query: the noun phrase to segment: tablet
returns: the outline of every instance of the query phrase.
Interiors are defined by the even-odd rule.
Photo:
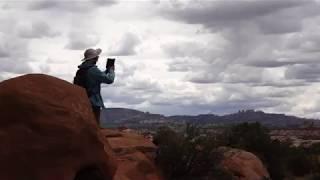
[[[109,68],[114,66],[115,60],[114,58],[109,58],[108,57],[107,62],[106,68]]]

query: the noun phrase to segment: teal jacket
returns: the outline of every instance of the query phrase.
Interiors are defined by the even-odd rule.
[[[80,65],[78,67],[79,69],[84,68],[89,68],[87,72],[86,85],[87,89],[90,93],[90,95],[89,99],[91,103],[92,106],[99,107],[105,107],[103,101],[101,94],[101,84],[103,83],[108,84],[112,84],[114,81],[115,75],[114,70],[110,69],[108,73],[105,70],[104,72],[99,69],[94,62],[89,60],[84,62]]]

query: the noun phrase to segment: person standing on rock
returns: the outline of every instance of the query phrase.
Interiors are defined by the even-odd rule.
[[[97,66],[96,64],[98,60],[102,50],[98,48],[99,49],[87,49],[84,53],[84,58],[82,59],[83,63],[77,67],[79,68],[74,79],[74,84],[76,84],[84,88],[85,88],[86,91],[89,99],[98,125],[100,125],[100,114],[101,108],[104,108],[104,105],[103,100],[101,94],[101,84],[103,83],[107,84],[111,84],[114,82],[115,76],[115,72],[114,64],[111,66],[107,66],[105,71],[101,71]]]

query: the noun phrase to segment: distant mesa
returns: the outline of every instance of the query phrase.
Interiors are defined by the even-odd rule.
[[[171,124],[180,124],[189,123],[201,125],[206,126],[210,125],[217,126],[222,126],[241,123],[247,122],[251,123],[258,122],[267,127],[272,128],[295,128],[306,127],[306,125],[311,125],[314,127],[320,127],[320,120],[312,119],[301,118],[293,116],[288,116],[284,114],[266,113],[261,111],[249,110],[242,110],[236,113],[219,116],[214,114],[188,115],[183,115],[167,116],[159,114],[154,114],[130,109],[120,108],[107,108],[102,113],[102,123],[107,127],[118,127],[121,123],[121,125],[125,125],[130,128],[138,128],[151,126],[154,127]]]

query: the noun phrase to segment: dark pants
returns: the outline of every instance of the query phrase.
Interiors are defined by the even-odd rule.
[[[95,117],[96,120],[98,125],[100,125],[100,114],[101,108],[96,106],[92,106],[92,107]]]

